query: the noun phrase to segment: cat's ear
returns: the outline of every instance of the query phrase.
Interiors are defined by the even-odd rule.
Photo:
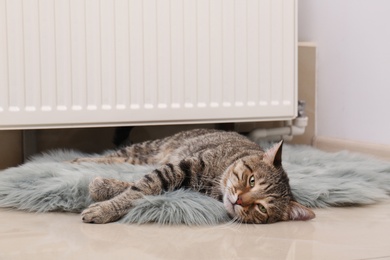
[[[263,158],[265,162],[276,167],[280,167],[282,164],[282,154],[283,140],[280,141],[280,142],[276,144],[265,152],[264,157],[265,158]]]
[[[315,213],[310,209],[294,201],[290,201],[288,212],[289,220],[309,220],[315,218]]]

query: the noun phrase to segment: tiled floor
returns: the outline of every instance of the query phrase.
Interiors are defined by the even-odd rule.
[[[268,225],[225,225],[210,227],[198,227],[112,224],[100,225],[82,223],[78,214],[64,213],[49,213],[43,214],[29,213],[6,209],[0,209],[0,259],[300,259],[390,259],[390,201],[383,204],[363,207],[316,209],[316,219],[306,222],[287,222]]]

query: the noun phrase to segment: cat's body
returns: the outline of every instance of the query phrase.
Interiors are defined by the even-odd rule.
[[[117,220],[127,213],[133,205],[135,201],[145,195],[158,195],[166,191],[171,191],[182,188],[195,190],[222,201],[231,217],[243,222],[252,223],[270,223],[282,220],[299,219],[310,219],[314,217],[313,212],[294,201],[288,182],[288,178],[281,165],[281,143],[265,152],[255,143],[236,133],[213,130],[199,129],[190,131],[181,132],[167,138],[135,144],[103,157],[95,158],[76,158],[75,162],[123,163],[140,164],[153,164],[161,166],[134,183],[128,183],[115,180],[97,178],[90,184],[90,194],[94,200],[99,201],[82,212],[83,222],[105,223]]]

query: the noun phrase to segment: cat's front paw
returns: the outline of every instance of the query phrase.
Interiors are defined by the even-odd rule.
[[[114,207],[112,206],[110,201],[105,201],[103,202],[95,203],[91,205],[81,213],[82,219],[84,223],[91,223],[102,224],[112,222],[117,220],[122,216],[118,214],[117,214]]]
[[[102,201],[108,200],[120,194],[133,184],[133,183],[121,181],[113,179],[106,179],[101,177],[97,177],[90,183],[89,188],[89,193],[92,199],[97,202]]]

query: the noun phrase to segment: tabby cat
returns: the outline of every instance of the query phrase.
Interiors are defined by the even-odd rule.
[[[106,223],[118,220],[128,212],[136,200],[146,195],[158,195],[164,192],[176,190],[182,188],[194,190],[216,199],[222,201],[229,215],[234,219],[241,222],[258,224],[289,220],[308,220],[315,217],[313,211],[296,202],[291,192],[287,175],[283,169],[281,161],[282,141],[265,152],[255,143],[235,132],[226,132],[218,130],[197,129],[179,133],[165,138],[131,145],[103,157],[93,158],[80,158],[73,161],[75,163],[89,162],[106,163],[156,164],[161,166],[134,183],[110,179],[97,178],[92,181],[89,187],[91,196],[97,203],[93,204],[82,212],[82,221],[90,223]]]

